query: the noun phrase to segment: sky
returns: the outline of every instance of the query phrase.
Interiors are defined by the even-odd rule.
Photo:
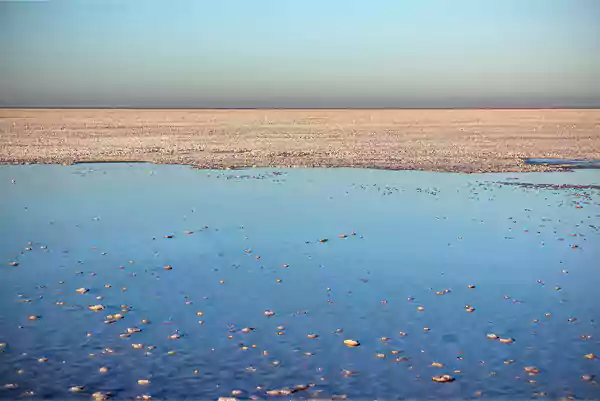
[[[0,0],[0,107],[325,107],[425,107],[600,107],[600,0],[200,0],[47,0]]]

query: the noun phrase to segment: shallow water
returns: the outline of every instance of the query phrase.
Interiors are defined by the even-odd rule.
[[[582,188],[559,189],[519,186],[514,183],[600,185],[600,174],[595,170],[555,173],[461,175],[457,174],[336,169],[210,171],[178,166],[96,164],[71,166],[0,166],[0,342],[7,344],[0,355],[0,386],[15,383],[18,389],[0,389],[0,398],[14,399],[31,390],[34,398],[86,399],[95,392],[111,393],[113,399],[131,399],[146,393],[157,399],[215,399],[239,388],[245,397],[267,397],[264,391],[312,383],[315,387],[292,394],[299,398],[326,398],[346,394],[350,399],[461,398],[482,398],[522,399],[545,393],[550,397],[600,398],[600,385],[581,379],[581,375],[600,375],[600,360],[583,358],[588,353],[599,355],[600,215],[599,190]],[[454,383],[435,383],[431,377],[452,374]],[[508,344],[486,338],[490,332],[516,341]],[[124,319],[105,325],[106,316],[122,311]],[[143,330],[126,339],[119,336],[132,326]],[[344,339],[360,340],[361,347],[345,347]],[[524,368],[533,365],[542,372],[530,377]],[[96,313],[87,308],[100,303],[107,309]],[[85,386],[83,393],[70,393],[70,386]],[[443,362],[444,368],[431,367],[432,362]],[[83,295],[74,291],[83,287],[90,289]],[[140,379],[151,380],[147,386],[138,385]],[[133,349],[131,344],[143,344],[145,349]],[[168,338],[178,331],[181,339]],[[464,305],[476,308],[469,314]]]
[[[571,168],[593,168],[597,169],[600,168],[600,160],[583,160],[573,159],[551,158],[525,158],[524,160],[525,164],[538,165],[548,165],[567,166]]]

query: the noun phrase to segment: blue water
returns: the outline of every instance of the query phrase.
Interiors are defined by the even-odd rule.
[[[550,158],[525,158],[524,160],[525,164],[540,165],[548,165],[567,166],[571,168],[600,168],[600,160],[584,160],[572,159]]]
[[[0,166],[0,342],[0,386],[15,384],[19,387],[0,389],[0,398],[89,399],[93,392],[109,393],[113,399],[132,399],[146,393],[157,399],[216,399],[241,389],[240,398],[269,398],[265,391],[305,384],[315,385],[292,395],[298,398],[401,399],[528,398],[534,395],[600,399],[600,385],[581,375],[600,375],[600,360],[583,358],[587,354],[600,355],[600,202],[600,191],[593,188],[556,189],[514,185],[518,183],[600,185],[598,170],[552,173],[463,175],[442,173],[333,169],[210,171],[179,166],[97,164],[70,166]],[[432,376],[452,374],[454,382],[435,383]],[[489,333],[516,340],[511,344],[485,338]],[[120,313],[125,318],[105,325],[106,316]],[[143,330],[124,339],[119,336],[135,326]],[[523,369],[535,365],[542,372],[531,377]],[[358,340],[361,347],[345,347],[344,339]],[[87,308],[98,303],[106,309],[97,313]],[[85,386],[81,393],[69,392],[71,386]],[[146,387],[137,383],[143,378],[151,381]],[[83,287],[90,289],[83,295],[74,291]],[[144,349],[133,349],[131,344],[143,344]]]

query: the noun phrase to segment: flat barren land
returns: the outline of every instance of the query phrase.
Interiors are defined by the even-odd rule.
[[[523,164],[524,157],[543,157],[600,159],[600,110],[154,110],[122,109],[0,109],[0,163],[53,163],[68,164],[80,162],[117,161],[140,161],[190,164],[201,168],[278,167],[352,167],[469,172],[500,171],[532,171],[549,168]]]

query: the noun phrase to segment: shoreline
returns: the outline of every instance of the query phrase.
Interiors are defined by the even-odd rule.
[[[547,158],[600,160],[600,110],[592,109],[273,109],[0,109],[0,164],[31,164],[132,163],[181,164],[203,169],[282,168],[340,167],[466,173],[564,171],[573,167],[525,164],[524,158]]]
[[[338,165],[243,165],[231,166],[209,165],[200,165],[193,163],[141,160],[129,160],[102,159],[98,160],[82,160],[57,162],[31,161],[17,161],[13,162],[0,160],[0,166],[18,166],[41,165],[70,166],[90,164],[147,164],[158,165],[187,166],[191,168],[202,170],[215,170],[228,171],[245,170],[257,168],[264,169],[270,168],[275,169],[363,169],[391,171],[413,171],[460,174],[510,173],[551,172],[566,172],[578,170],[589,170],[597,168],[585,168],[563,165],[535,165],[523,164],[522,168],[495,170],[479,170],[475,171],[468,167],[452,170],[441,168],[431,169],[427,169],[412,167],[390,167],[368,166]]]

